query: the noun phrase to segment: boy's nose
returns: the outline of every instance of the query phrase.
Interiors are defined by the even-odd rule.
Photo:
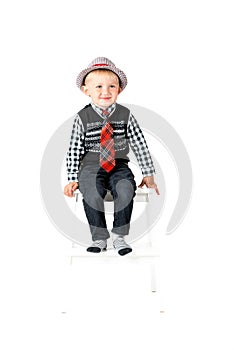
[[[102,93],[107,94],[109,93],[109,87],[103,86]]]

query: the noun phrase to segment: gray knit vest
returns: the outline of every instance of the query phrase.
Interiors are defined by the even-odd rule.
[[[98,162],[100,155],[100,139],[101,131],[104,121],[104,119],[100,117],[98,113],[93,109],[91,105],[87,105],[78,113],[82,121],[85,133],[85,149],[84,162]],[[127,128],[130,112],[127,108],[121,105],[116,104],[116,109],[111,115],[109,119],[111,124],[113,128],[113,133],[115,149],[115,158],[123,160],[128,161],[129,159],[127,155],[129,152],[129,147],[127,137]]]

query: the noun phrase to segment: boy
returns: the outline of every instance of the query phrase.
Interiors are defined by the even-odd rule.
[[[127,76],[108,59],[104,57],[97,57],[85,70],[81,71],[76,80],[77,85],[83,93],[91,98],[91,103],[83,108],[76,116],[73,127],[70,145],[67,155],[68,184],[64,189],[64,194],[71,197],[78,187],[83,196],[83,203],[85,212],[89,225],[93,242],[87,251],[97,253],[107,249],[107,240],[110,236],[106,224],[104,209],[104,200],[107,190],[110,190],[114,200],[113,245],[121,256],[131,253],[132,249],[125,241],[124,237],[129,233],[130,223],[136,187],[134,176],[128,165],[129,159],[127,155],[129,151],[129,144],[137,159],[143,175],[143,179],[139,187],[147,186],[154,189],[159,196],[159,192],[154,180],[154,167],[143,133],[134,117],[126,107],[116,103],[118,95],[127,85]]]

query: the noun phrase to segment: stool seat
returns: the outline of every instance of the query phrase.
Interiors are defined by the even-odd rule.
[[[136,192],[136,196],[134,198],[135,201],[140,202],[148,202],[149,200],[149,195],[154,193],[155,191],[154,189],[148,188],[137,188]],[[107,190],[106,197],[105,195],[104,201],[107,202],[111,202],[113,201],[113,197],[110,190]],[[77,202],[78,200],[78,196],[82,194],[81,193],[78,188],[77,190],[73,192],[73,198],[74,196]]]

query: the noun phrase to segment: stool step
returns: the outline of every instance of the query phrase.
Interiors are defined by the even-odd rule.
[[[66,250],[66,256],[69,257],[82,257],[87,258],[104,257],[116,257],[120,258],[116,250],[111,248],[108,248],[107,250],[100,253],[93,253],[87,252],[85,247],[79,248],[81,247],[77,248],[71,248],[68,250]],[[132,259],[141,258],[159,258],[160,256],[159,251],[155,248],[136,248],[130,253],[123,257],[127,257]]]

